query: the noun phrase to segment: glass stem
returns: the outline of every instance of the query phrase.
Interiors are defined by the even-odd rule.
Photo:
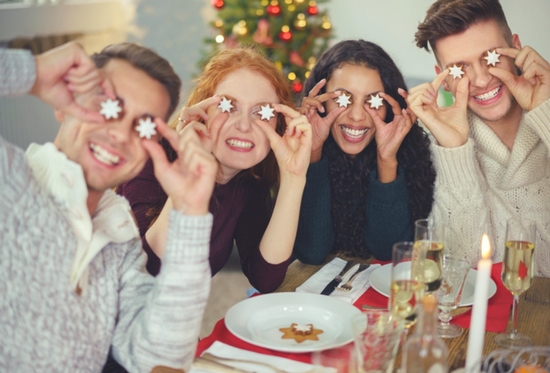
[[[519,295],[515,295],[513,296],[512,315],[512,321],[513,325],[512,329],[510,333],[510,339],[514,339],[517,333],[518,312],[518,309]]]

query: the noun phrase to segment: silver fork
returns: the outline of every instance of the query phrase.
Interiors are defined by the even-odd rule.
[[[349,291],[353,288],[352,283],[359,274],[363,271],[370,267],[370,264],[360,264],[359,268],[355,274],[344,284],[338,287],[337,286],[337,290],[345,292]]]

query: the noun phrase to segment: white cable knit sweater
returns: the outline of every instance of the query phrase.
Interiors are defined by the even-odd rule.
[[[465,145],[455,148],[444,148],[432,142],[432,156],[437,173],[435,193],[435,201],[431,215],[437,221],[443,221],[446,225],[446,247],[450,252],[467,260],[474,267],[480,256],[481,238],[483,233],[488,233],[491,241],[493,261],[500,263],[503,259],[506,222],[511,217],[524,217],[537,221],[537,238],[535,250],[536,275],[550,277],[550,162],[549,158],[550,140],[550,100],[548,100],[529,112],[524,112],[512,151],[506,147],[492,130],[473,114],[469,113],[470,132],[468,141]]]

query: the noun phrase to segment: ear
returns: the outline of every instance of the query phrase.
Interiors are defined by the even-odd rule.
[[[522,45],[518,34],[513,34],[512,37],[512,43],[514,48],[518,49],[522,49]]]
[[[55,109],[54,112],[56,120],[60,123],[63,123],[65,119],[65,113],[62,111],[58,109]]]
[[[438,66],[440,65],[434,65],[434,68],[437,75],[439,75],[443,70]]]

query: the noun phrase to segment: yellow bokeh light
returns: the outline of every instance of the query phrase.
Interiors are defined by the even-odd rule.
[[[331,23],[329,22],[323,22],[321,26],[322,28],[327,30],[331,28]]]
[[[215,41],[219,44],[223,43],[225,39],[223,35],[219,34],[221,35],[217,35],[215,38]]]
[[[282,25],[281,31],[284,32],[289,32],[289,30],[290,30],[288,25],[284,25],[283,27]]]
[[[294,12],[296,8],[295,9],[295,5],[290,5],[289,4],[288,9],[290,12]]]
[[[296,74],[294,72],[290,72],[287,76],[288,80],[292,81],[296,79]]]
[[[222,20],[216,20],[214,23],[215,27],[220,28],[222,27],[224,23],[223,22]]]

